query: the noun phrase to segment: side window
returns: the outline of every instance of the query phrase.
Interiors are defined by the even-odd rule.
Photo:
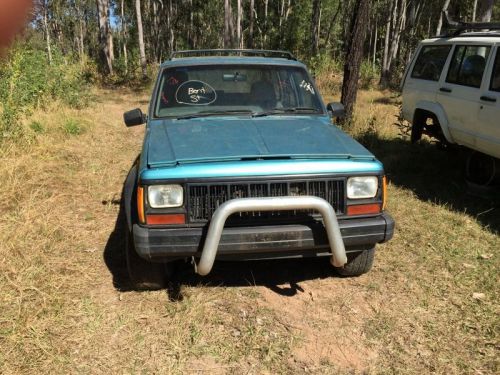
[[[438,81],[451,48],[451,45],[442,45],[440,46],[424,46],[421,50],[419,55],[415,63],[411,76],[413,78],[436,81]]]
[[[497,52],[492,74],[490,88],[491,91],[495,91],[500,92],[500,48],[497,48]]]
[[[478,88],[480,87],[487,60],[490,52],[490,46],[468,46],[457,46],[453,55],[447,77],[446,82],[456,84]]]

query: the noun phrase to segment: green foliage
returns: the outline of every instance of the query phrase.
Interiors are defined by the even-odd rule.
[[[332,58],[329,54],[323,53],[313,57],[309,60],[308,65],[311,72],[316,75],[322,74],[326,72],[333,72],[341,74],[343,70],[343,62]]]
[[[311,58],[308,64],[313,75],[314,75],[317,86],[323,94],[336,95],[340,92],[342,80],[341,77],[343,73],[343,64],[341,61],[334,59],[328,54],[324,53]]]
[[[375,65],[374,65],[368,60],[364,60],[361,65],[360,69],[360,73],[361,87],[366,89],[375,87],[377,82],[378,82],[380,69]]]
[[[67,59],[55,48],[51,64],[47,61],[47,55],[45,51],[34,47],[28,43],[14,45],[4,62],[0,63],[0,133],[5,137],[12,137],[21,134],[20,120],[30,114],[34,109],[46,106],[54,100],[59,100],[72,107],[79,108],[87,105],[88,97],[86,93],[87,83],[82,73],[83,69],[82,65],[67,63]]]
[[[45,132],[45,128],[41,122],[35,120],[30,123],[29,126],[32,131],[38,134],[44,133]]]
[[[83,125],[81,123],[74,119],[70,119],[66,120],[63,126],[63,129],[66,134],[71,135],[79,135],[83,133],[85,129]]]

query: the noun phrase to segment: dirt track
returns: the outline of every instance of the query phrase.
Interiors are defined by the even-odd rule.
[[[393,242],[380,246],[373,271],[359,278],[337,278],[326,260],[218,263],[209,278],[196,277],[187,266],[164,292],[129,292],[123,257],[123,237],[119,219],[122,182],[141,147],[143,128],[126,129],[121,122],[122,111],[139,106],[145,108],[147,97],[121,91],[99,92],[96,106],[81,112],[60,109],[58,113],[37,115],[48,128],[29,148],[29,155],[21,148],[4,151],[0,178],[6,183],[0,202],[0,301],[0,373],[64,373],[73,372],[110,373],[359,373],[370,372],[423,373],[493,373],[498,370],[498,288],[497,281],[499,238],[495,221],[487,221],[456,211],[452,205],[421,198],[417,189],[393,183],[389,186],[390,210],[398,224]],[[66,118],[77,118],[85,131],[79,136],[69,136],[59,129]],[[380,124],[392,121],[394,106],[381,104],[374,110]],[[390,167],[397,156],[388,154],[386,159]],[[433,176],[423,174],[419,178],[431,182]],[[474,292],[485,293],[482,298],[472,298]]]

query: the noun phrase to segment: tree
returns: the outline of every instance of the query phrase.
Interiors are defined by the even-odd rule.
[[[445,0],[444,4],[441,10],[438,23],[436,30],[436,35],[440,35],[443,22],[443,17],[445,12],[447,11],[450,4],[450,0]]]
[[[243,48],[243,42],[242,23],[242,15],[243,17],[242,10],[242,0],[237,0],[237,13],[236,32],[236,36],[238,48]]]
[[[311,31],[311,53],[313,57],[318,53],[319,45],[320,19],[321,21],[321,0],[313,0],[312,10]]]
[[[254,0],[250,0],[249,5],[250,9],[249,10],[249,28],[248,43],[248,47],[250,48],[254,48],[254,19],[255,5]]]
[[[49,5],[47,0],[43,0],[41,4],[41,6],[43,11],[43,15],[42,20],[44,31],[46,43],[48,62],[50,65],[52,62],[52,53],[51,44],[50,33],[48,23],[48,9]]]
[[[123,50],[123,54],[125,69],[125,74],[129,73],[128,72],[128,59],[127,40],[128,36],[127,29],[127,24],[125,18],[124,0],[121,0],[120,4],[121,18],[121,33]]]
[[[344,71],[344,76],[342,88],[341,101],[345,108],[347,121],[352,118],[353,108],[356,101],[360,71],[360,67],[362,62],[364,45],[370,6],[370,0],[356,0],[350,26],[349,41],[347,45],[347,51],[345,56]]]
[[[224,5],[224,48],[234,48],[234,27],[232,11],[231,2],[230,0],[225,0]]]
[[[142,21],[141,4],[140,0],[135,0],[136,16],[137,20],[138,38],[139,47],[140,61],[142,72],[143,77],[147,77],[147,66],[145,50],[143,28]]]
[[[109,0],[96,0],[97,7],[98,13],[99,37],[99,52],[101,63],[101,68],[104,74],[113,74],[112,56],[111,49],[111,40],[109,22],[108,16],[109,10]]]
[[[479,0],[477,14],[479,23],[480,22],[490,22],[492,17],[494,2],[494,0]]]

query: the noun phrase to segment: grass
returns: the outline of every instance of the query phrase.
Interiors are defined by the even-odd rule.
[[[68,119],[64,122],[63,126],[64,132],[69,135],[79,135],[83,133],[84,131],[84,127],[77,120],[73,119]]]
[[[379,247],[373,271],[359,278],[336,278],[326,260],[220,263],[208,278],[195,277],[187,266],[168,290],[156,292],[128,292],[124,286],[123,233],[117,222],[122,183],[141,146],[143,127],[126,129],[121,120],[123,110],[147,105],[147,92],[109,90],[96,92],[96,102],[90,109],[76,110],[57,105],[50,111],[36,113],[28,126],[32,132],[28,142],[3,144],[1,151],[0,236],[0,373],[232,373],[440,373],[453,374],[472,373],[493,374],[499,372],[498,349],[498,280],[500,237],[500,202],[470,194],[462,176],[462,150],[443,151],[427,142],[414,146],[400,139],[395,125],[399,99],[389,92],[371,90],[360,93],[355,122],[347,129],[383,161],[389,178],[389,209],[398,226],[393,241]]]

